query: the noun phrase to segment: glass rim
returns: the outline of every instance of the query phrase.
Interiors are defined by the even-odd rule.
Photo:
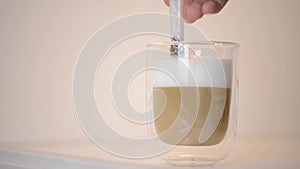
[[[206,46],[223,47],[240,47],[239,43],[227,41],[190,41],[192,42],[186,41],[172,41],[174,42],[168,41],[170,42],[159,42],[147,44],[147,46],[151,47],[152,46],[163,46],[167,45],[167,46],[179,44],[181,43],[182,44],[195,45]]]

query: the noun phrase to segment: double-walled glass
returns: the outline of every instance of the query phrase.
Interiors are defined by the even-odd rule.
[[[150,119],[153,119],[153,123],[149,124],[149,132],[151,136],[159,138],[163,144],[173,145],[174,147],[163,155],[163,159],[170,164],[179,165],[201,165],[212,164],[224,158],[228,155],[233,144],[236,131],[238,98],[238,54],[239,48],[238,44],[230,42],[201,42],[197,43],[164,43],[147,45],[146,60],[147,67],[150,68],[147,75],[147,95],[150,101],[148,108],[152,111]]]

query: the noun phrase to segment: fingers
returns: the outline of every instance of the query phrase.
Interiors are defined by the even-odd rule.
[[[225,5],[228,1],[229,0],[209,0],[202,4],[202,13],[205,14],[214,14],[220,12],[221,10]]]
[[[202,12],[201,5],[206,0],[198,0],[203,2],[199,2],[195,0],[184,0],[183,6],[182,17],[183,17],[185,21],[190,23],[195,22],[195,21],[203,16]],[[169,0],[164,0],[164,2],[168,7],[169,5]]]
[[[203,14],[213,14],[219,12],[222,8],[223,7],[216,2],[214,1],[208,1],[204,3],[203,2],[202,9]]]
[[[228,1],[229,0],[213,0],[216,1],[218,4],[219,2],[219,6],[220,4],[223,8],[225,6]]]
[[[228,1],[229,0],[184,0],[183,9],[183,17],[186,21],[187,22],[192,23],[199,19],[205,14],[214,14],[220,12],[224,6],[225,6]],[[164,2],[168,7],[169,5],[169,0],[164,0]]]
[[[203,16],[202,7],[202,3],[197,2],[199,1],[189,0],[185,0],[183,6],[183,11],[182,16],[185,20],[186,22],[191,23],[195,22],[196,20],[201,18]]]
[[[169,5],[169,0],[164,0],[164,2],[168,7]]]

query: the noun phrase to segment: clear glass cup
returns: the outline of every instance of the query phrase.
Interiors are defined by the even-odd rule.
[[[238,43],[209,41],[210,42],[184,43],[166,43],[152,44],[147,46],[146,57],[146,64],[149,69],[147,76],[147,96],[149,100],[147,109],[152,111],[151,116],[153,123],[149,124],[149,132],[152,137],[158,137],[163,144],[173,145],[173,147],[163,155],[163,159],[167,162],[173,165],[181,165],[188,166],[213,164],[226,157],[230,151],[235,137],[237,118],[238,94],[238,57],[239,47]]]

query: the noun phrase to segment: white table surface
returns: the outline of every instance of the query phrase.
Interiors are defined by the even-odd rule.
[[[90,168],[88,169],[97,168],[162,168],[166,169],[179,168],[192,168],[190,167],[176,167],[165,164],[159,157],[155,158],[140,160],[132,160],[120,158],[105,152],[88,140],[73,140],[71,141],[59,141],[32,143],[34,142],[20,143],[0,143],[0,168],[35,168],[72,168],[77,169]],[[264,169],[269,168],[276,169],[282,168],[287,169],[291,168],[300,169],[300,138],[286,138],[282,136],[270,137],[237,137],[231,153],[227,158],[212,166],[192,167],[195,168],[230,169],[235,168]]]

